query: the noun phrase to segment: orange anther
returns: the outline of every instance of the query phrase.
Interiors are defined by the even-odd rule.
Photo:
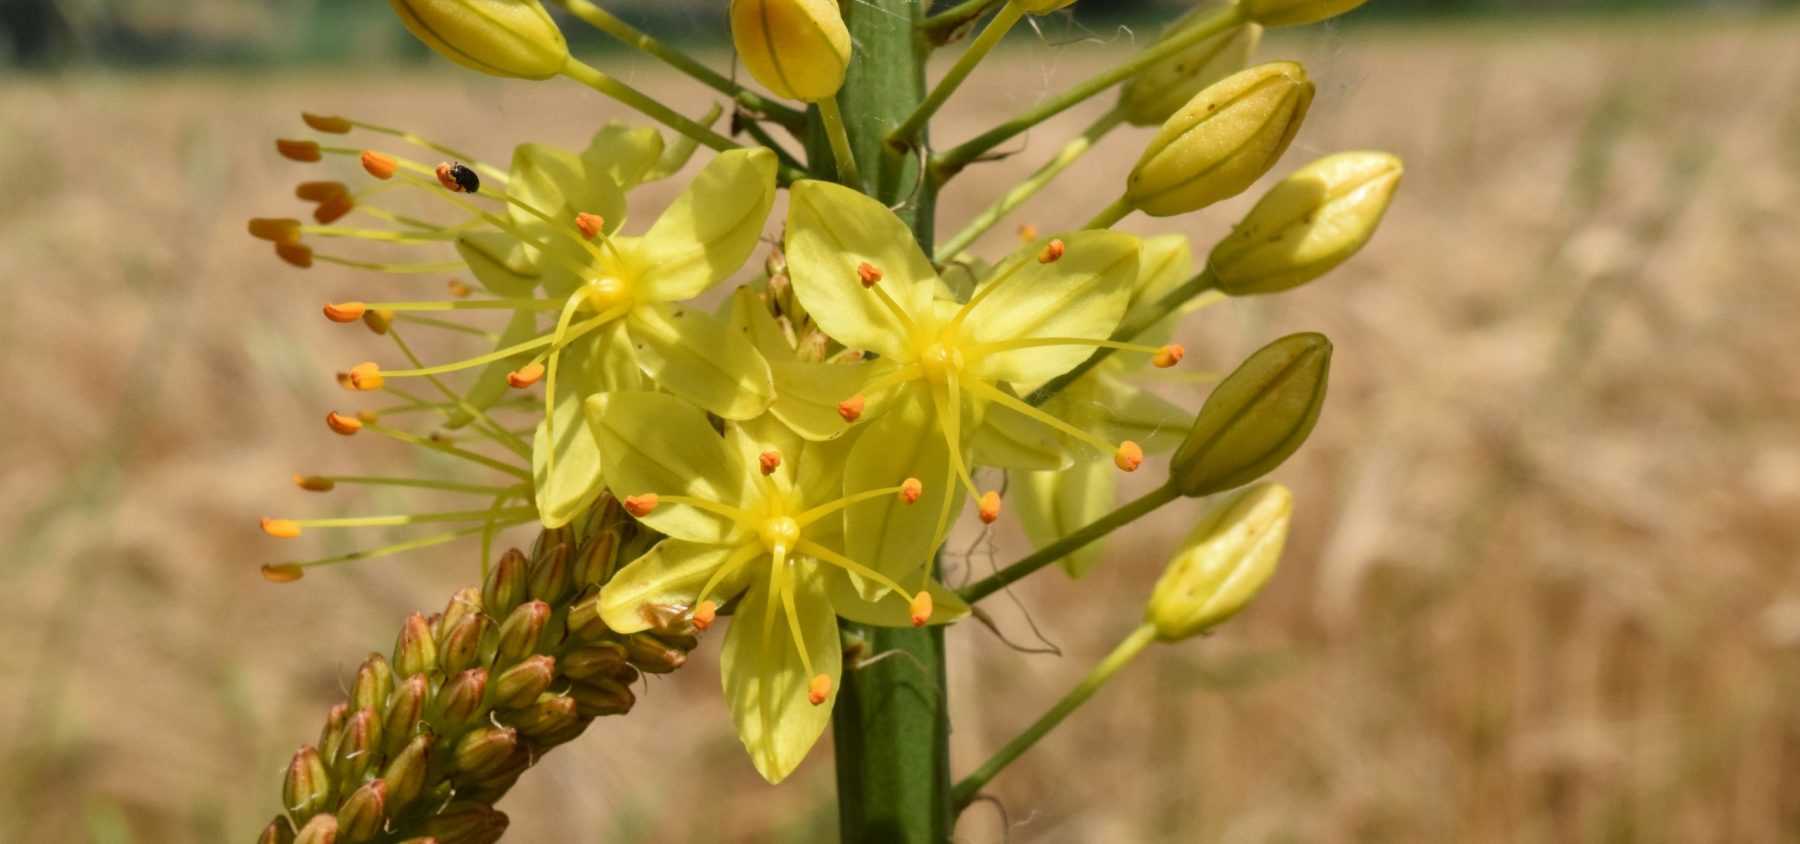
[[[298,244],[301,239],[301,224],[299,220],[288,218],[251,218],[246,226],[249,234],[256,238],[280,244]]]
[[[379,389],[383,386],[385,380],[377,363],[370,361],[366,361],[353,366],[349,371],[349,380],[352,388],[359,391],[371,391]]]
[[[524,389],[529,387],[541,380],[547,371],[544,364],[540,362],[532,362],[517,370],[508,373],[507,380],[510,387],[517,389]]]
[[[857,268],[857,274],[862,285],[866,288],[871,288],[884,278],[884,273],[878,268],[868,262],[861,262]]]
[[[602,216],[588,212],[579,212],[575,218],[575,224],[582,236],[588,239],[592,239],[604,232],[605,221]]]
[[[363,421],[354,416],[348,416],[334,411],[327,414],[326,420],[328,427],[334,432],[344,436],[352,436],[359,432],[364,426]]]
[[[822,704],[830,697],[833,685],[831,677],[823,673],[813,677],[809,684],[808,699],[811,704],[817,706]]]
[[[277,139],[275,143],[278,151],[282,156],[291,160],[304,163],[318,162],[322,159],[322,155],[319,145],[315,142],[309,140]]]
[[[294,520],[263,517],[260,521],[260,528],[269,536],[286,539],[298,537],[301,533],[301,527]]]
[[[457,279],[451,278],[447,283],[448,291],[451,296],[459,299],[466,298],[472,294],[472,288],[467,284]]]
[[[302,578],[304,574],[304,570],[299,564],[266,564],[261,567],[261,574],[267,580],[274,583],[288,583],[296,581]]]
[[[1158,349],[1152,359],[1153,365],[1158,368],[1169,368],[1178,364],[1185,356],[1185,348],[1178,344],[1168,344]]]
[[[979,501],[978,514],[982,522],[992,525],[999,517],[1002,506],[1002,502],[998,492],[990,490],[982,495]]]
[[[321,224],[329,224],[343,217],[355,208],[355,202],[348,193],[342,193],[326,198],[316,207],[313,213],[314,220]]]
[[[326,318],[337,323],[348,323],[356,321],[363,317],[367,309],[365,303],[354,301],[341,303],[327,303],[322,309]]]
[[[692,622],[696,628],[703,631],[708,629],[716,619],[717,604],[709,599],[696,605],[692,612]]]
[[[910,619],[913,627],[922,627],[929,621],[934,611],[933,599],[929,592],[921,590],[911,600],[909,606]]]
[[[372,309],[366,311],[362,316],[363,322],[369,330],[378,335],[386,335],[394,319],[394,311],[384,309]]]
[[[923,495],[923,483],[917,478],[909,477],[903,481],[900,487],[900,496],[903,501],[908,504],[916,503]]]
[[[1138,444],[1129,440],[1122,442],[1115,452],[1114,459],[1115,465],[1124,472],[1133,472],[1141,466],[1144,458],[1143,450]]]
[[[1031,243],[1036,241],[1039,236],[1039,230],[1035,225],[1028,223],[1020,225],[1017,230],[1017,236],[1022,243]]]
[[[292,479],[296,486],[302,490],[314,492],[329,492],[335,488],[335,481],[321,476],[308,476],[295,474]]]
[[[386,180],[394,176],[398,168],[398,162],[391,156],[372,150],[365,150],[361,155],[361,164],[368,173],[378,179]]]
[[[312,202],[323,202],[337,196],[348,194],[348,187],[339,181],[309,181],[300,183],[296,186],[295,195],[299,199]]]
[[[319,115],[306,112],[302,112],[302,119],[308,126],[317,131],[332,134],[345,134],[352,130],[352,123],[343,117],[326,115]]]
[[[641,495],[628,496],[623,500],[623,505],[627,512],[635,517],[642,518],[655,510],[659,502],[659,496],[654,493],[646,493]]]
[[[295,267],[304,269],[312,267],[313,262],[313,253],[310,247],[303,244],[293,243],[276,243],[274,247],[276,254],[284,261]]]
[[[782,460],[780,453],[774,450],[770,450],[764,452],[759,455],[759,466],[763,475],[771,475],[780,467]]]
[[[1046,264],[1054,263],[1059,260],[1065,255],[1067,245],[1060,239],[1052,239],[1040,252],[1036,259],[1041,263]]]
[[[855,423],[862,415],[866,407],[866,398],[859,393],[841,402],[837,406],[838,415],[847,423]]]

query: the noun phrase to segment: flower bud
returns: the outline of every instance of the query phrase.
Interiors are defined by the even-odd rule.
[[[1326,393],[1332,345],[1322,334],[1302,333],[1280,338],[1255,353],[1218,385],[1204,403],[1194,425],[1170,462],[1172,481],[1183,494],[1194,498],[1248,484],[1277,467],[1300,447],[1316,423]]]
[[[1128,80],[1121,89],[1120,107],[1124,112],[1126,121],[1135,126],[1158,126],[1166,121],[1206,87],[1245,68],[1261,39],[1262,26],[1251,23],[1234,26],[1147,67]],[[1181,34],[1187,26],[1214,13],[1215,9],[1203,7],[1194,10],[1171,26],[1163,38]]]
[[[387,785],[387,807],[390,813],[399,814],[423,793],[429,767],[430,750],[433,744],[433,737],[428,734],[420,734],[413,737],[388,763],[382,774],[382,779]]]
[[[732,0],[729,13],[734,46],[747,69],[759,82],[779,96],[811,102],[835,96],[843,83],[853,46],[836,0]]]
[[[536,655],[529,658],[501,672],[493,682],[494,690],[493,705],[498,708],[516,708],[529,705],[548,688],[556,674],[556,658],[546,655]]]
[[[1344,14],[1362,5],[1367,0],[1238,0],[1239,7],[1246,18],[1269,27],[1293,26],[1307,24]]]
[[[542,601],[531,601],[520,605],[503,622],[499,631],[494,663],[496,668],[509,666],[535,653],[541,634],[552,613],[550,606]]]
[[[636,634],[624,639],[629,661],[634,665],[646,673],[657,674],[671,673],[684,665],[687,657],[685,652],[670,645],[649,634]]]
[[[317,745],[322,757],[328,760],[334,757],[338,746],[342,740],[347,721],[352,710],[347,703],[338,703],[329,710]]]
[[[436,667],[436,650],[429,621],[421,614],[414,611],[406,620],[397,640],[391,666],[398,677],[406,677],[431,671]]]
[[[1273,62],[1242,70],[1205,88],[1165,122],[1128,177],[1126,199],[1132,206],[1153,216],[1171,216],[1197,210],[1245,191],[1277,162],[1297,132],[1313,97],[1314,87],[1299,63]]]
[[[295,838],[295,844],[335,844],[338,840],[338,823],[333,815],[322,814],[314,817],[303,826]]]
[[[408,30],[436,52],[457,64],[495,76],[545,79],[558,75],[569,59],[568,47],[562,33],[538,0],[388,0]]]
[[[393,688],[393,675],[387,660],[379,654],[371,653],[368,658],[358,670],[351,695],[352,704],[356,707],[384,711]]]
[[[1155,586],[1145,618],[1156,629],[1158,638],[1165,641],[1181,640],[1203,632],[1232,617],[1260,592],[1277,565],[1287,534],[1292,506],[1292,494],[1280,484],[1264,483],[1230,495],[1203,515]]]
[[[463,779],[474,780],[497,769],[512,753],[518,742],[518,733],[513,728],[487,725],[469,731],[457,741],[452,757],[455,769]]]
[[[341,839],[349,844],[371,840],[382,831],[386,818],[387,786],[382,780],[376,779],[362,785],[345,800],[336,815]]]
[[[321,754],[316,748],[309,745],[300,748],[292,757],[284,778],[282,795],[284,806],[296,822],[303,822],[327,807],[331,796],[331,781]]]
[[[574,679],[585,679],[593,677],[612,676],[621,668],[629,668],[625,646],[616,643],[606,642],[577,648],[564,653],[559,664],[562,673]]]
[[[482,590],[483,608],[497,618],[506,616],[525,599],[528,587],[527,561],[523,553],[515,549],[508,549],[490,569]]]
[[[333,779],[342,787],[361,782],[373,765],[381,749],[382,720],[374,710],[360,709],[353,713],[345,723],[343,738],[336,749],[331,765]]]
[[[439,844],[491,844],[498,841],[505,832],[509,822],[506,815],[483,804],[470,801],[452,803],[424,823],[424,831],[437,840]]]
[[[399,751],[418,731],[418,726],[424,715],[426,703],[430,693],[429,677],[420,673],[399,683],[391,696],[383,720],[383,754],[390,756]]]
[[[257,844],[293,844],[295,836],[292,825],[285,815],[276,815],[264,828],[257,840]]]
[[[576,701],[578,714],[590,718],[626,714],[635,703],[635,696],[627,686],[607,680],[577,682],[573,684],[569,694]]]
[[[1313,161],[1276,185],[1211,253],[1208,264],[1220,290],[1234,296],[1269,294],[1293,288],[1318,278],[1355,254],[1373,235],[1401,178],[1403,167],[1398,157],[1378,152],[1344,152]]]
[[[473,722],[482,710],[482,704],[488,681],[488,673],[485,669],[473,668],[455,675],[447,680],[434,701],[436,716],[433,721],[439,733],[452,734]]]
[[[570,636],[579,641],[592,642],[601,640],[612,632],[601,616],[600,600],[597,595],[574,605],[570,610],[566,622]]]
[[[455,629],[465,617],[483,614],[484,606],[481,590],[477,587],[469,586],[461,589],[453,595],[433,626],[436,637],[441,645],[447,632]]]
[[[553,604],[559,603],[570,594],[572,584],[571,569],[571,551],[568,545],[559,545],[531,563],[529,574],[528,593],[531,598]]]
[[[485,616],[472,615],[463,617],[460,622],[443,637],[439,656],[440,670],[449,676],[476,665],[480,652],[486,621]]]
[[[506,720],[518,729],[521,734],[534,740],[543,736],[561,733],[580,722],[577,700],[570,696],[555,696],[545,698],[509,716]]]
[[[610,578],[615,566],[619,539],[618,534],[612,530],[599,530],[580,548],[575,557],[575,565],[572,575],[573,584],[578,588],[601,583]],[[600,507],[595,510],[604,510],[608,508]]]

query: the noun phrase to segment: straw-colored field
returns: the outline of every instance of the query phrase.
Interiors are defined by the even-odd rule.
[[[1800,437],[1800,104],[1792,23],[1511,30],[1335,30],[1267,44],[1264,56],[1304,58],[1321,85],[1312,119],[1281,169],[1342,147],[1383,147],[1407,159],[1407,184],[1368,252],[1331,278],[1296,294],[1209,310],[1189,324],[1190,361],[1222,368],[1280,332],[1319,328],[1337,342],[1332,398],[1313,441],[1277,475],[1296,490],[1299,512],[1285,565],[1260,603],[1211,639],[1152,651],[991,789],[1006,815],[979,803],[959,826],[959,841],[1778,841],[1800,836]],[[326,299],[439,295],[443,281],[289,269],[242,233],[246,216],[296,213],[291,183],[321,173],[276,158],[269,139],[296,131],[303,106],[412,127],[495,159],[526,138],[573,145],[619,109],[567,84],[497,84],[443,66],[418,75],[7,78],[0,86],[0,265],[0,375],[14,396],[0,423],[0,593],[0,840],[245,841],[277,807],[280,772],[369,650],[386,651],[405,612],[435,607],[476,568],[471,547],[326,571],[285,587],[263,582],[256,566],[294,552],[257,532],[263,513],[383,512],[413,499],[362,494],[309,498],[288,485],[290,473],[403,464],[399,448],[332,436],[319,418],[348,403],[329,373],[390,348],[317,317]],[[828,745],[783,788],[765,787],[738,750],[718,689],[714,642],[689,669],[643,688],[639,710],[550,755],[505,802],[517,841],[819,840],[835,835]],[[1049,571],[993,602],[999,629],[1023,654],[975,623],[951,633],[956,766],[969,770],[1065,689],[1136,620],[1143,597],[1194,506],[1185,504],[1114,542],[1106,568],[1077,584]],[[1021,44],[952,103],[951,139],[1107,61],[1119,44]],[[1143,136],[1121,134],[1020,216],[1047,230],[1076,223],[1118,188]],[[1087,110],[1040,129],[1013,160],[972,170],[946,197],[945,230],[1029,169],[1095,112]],[[1203,250],[1248,205],[1246,197],[1197,216],[1127,229],[1189,232]],[[637,64],[623,75],[678,102],[698,102],[683,82]],[[1017,556],[1017,528],[1003,521],[994,549],[964,562],[978,570]],[[306,554],[345,550],[353,538],[307,536]],[[666,184],[635,196],[640,218],[669,195]],[[1197,408],[1203,386],[1174,391]]]

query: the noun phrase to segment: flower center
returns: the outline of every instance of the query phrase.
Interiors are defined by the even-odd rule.
[[[794,518],[787,516],[778,516],[764,520],[759,530],[759,535],[765,546],[772,550],[778,546],[792,551],[798,543],[801,536],[801,527]]]
[[[630,287],[623,278],[612,275],[606,275],[590,280],[585,287],[585,294],[589,308],[596,312],[606,312],[628,302],[631,297]]]
[[[951,372],[960,372],[964,365],[964,358],[960,348],[940,341],[929,344],[920,359],[927,377],[934,383],[944,383]]]

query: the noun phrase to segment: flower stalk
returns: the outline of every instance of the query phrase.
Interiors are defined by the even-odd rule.
[[[967,602],[972,604],[1060,560],[1069,554],[1087,545],[1181,497],[1179,489],[1173,483],[1162,486],[1120,507],[1104,517],[1040,549],[993,574],[957,592]]]
[[[1115,107],[1100,116],[1078,136],[1065,144],[1056,155],[1025,180],[1011,189],[992,205],[978,214],[960,231],[937,248],[936,259],[940,264],[952,260],[1008,215],[1042,190],[1094,148],[1099,142],[1125,122],[1126,112],[1122,107]]]

